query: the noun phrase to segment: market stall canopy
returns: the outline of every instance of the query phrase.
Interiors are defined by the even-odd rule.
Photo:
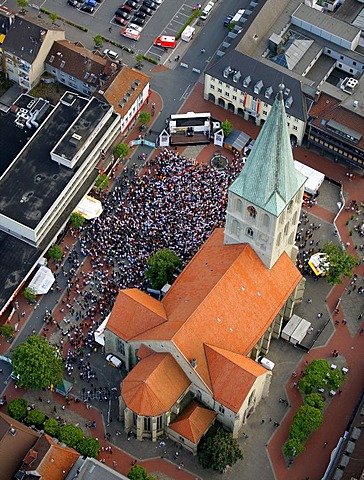
[[[329,267],[329,263],[327,260],[327,254],[320,252],[318,252],[310,257],[308,264],[317,276],[322,275],[326,275],[327,271]]]
[[[47,294],[55,280],[52,271],[47,267],[41,266],[32,280],[28,286],[33,289],[37,295]]]
[[[309,195],[315,195],[318,191],[325,178],[324,174],[308,166],[297,161],[294,161],[294,163],[296,170],[300,171],[303,175],[307,177],[307,180],[305,184],[304,189]]]
[[[97,343],[102,346],[104,346],[105,345],[104,332],[105,329],[109,318],[109,315],[101,324],[97,329],[94,334],[94,338]]]
[[[100,201],[90,196],[86,195],[80,202],[74,211],[81,215],[88,220],[99,217],[103,210],[102,205]]]
[[[236,150],[240,153],[242,153],[244,148],[250,140],[250,137],[245,133],[239,130],[232,130],[230,134],[225,138],[224,143],[227,146],[231,149],[235,149]]]
[[[64,379],[63,378],[62,382],[55,387],[55,391],[60,394],[64,396],[67,396],[70,391],[72,390],[73,386],[70,382]]]

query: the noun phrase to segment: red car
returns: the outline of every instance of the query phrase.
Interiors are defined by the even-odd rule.
[[[115,22],[122,26],[126,26],[128,22],[129,21],[121,17],[117,16],[115,16],[114,19]]]

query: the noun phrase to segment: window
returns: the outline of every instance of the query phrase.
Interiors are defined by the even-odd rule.
[[[214,85],[210,85],[210,89],[213,90],[215,89],[215,86]]]
[[[230,85],[226,85],[226,89],[230,89]]]
[[[287,222],[284,228],[284,235],[287,235],[289,230],[289,222]]]
[[[266,103],[264,103],[264,107],[267,108],[268,106],[268,104]]]
[[[53,62],[55,57],[53,56],[55,55],[51,55],[50,59],[49,60],[50,64],[51,63]]]
[[[183,444],[185,441],[184,437],[180,436],[179,435],[179,439]]]
[[[270,219],[269,215],[265,214],[264,213],[263,220],[263,225],[267,230],[269,227],[270,223]]]
[[[269,113],[265,110],[263,110],[263,115],[267,116],[268,114]]]
[[[244,102],[243,98],[242,100],[241,98],[239,101],[240,104],[243,104]]]
[[[243,207],[242,201],[239,199],[237,199],[236,204],[236,211],[240,213],[242,213]]]
[[[118,340],[118,352],[119,352],[123,355],[125,355],[125,346],[123,341],[119,339]]]
[[[287,126],[290,127],[290,123],[288,122],[287,121]]]
[[[256,218],[257,213],[256,209],[252,206],[248,206],[247,209],[249,213],[250,217],[255,218]]]
[[[248,236],[252,238],[254,234],[253,230],[250,228],[248,228],[246,232],[247,236]]]
[[[237,98],[234,94],[232,98],[234,99],[232,100],[235,100],[236,102]]]
[[[146,432],[150,432],[151,430],[151,418],[149,417],[144,417],[144,431]]]
[[[160,416],[158,417],[157,418],[157,430],[161,430],[163,427],[163,418],[164,417]]]
[[[293,128],[294,131],[297,131],[298,129],[298,127],[294,125]]]
[[[234,88],[233,91],[235,94],[237,92],[237,88]],[[354,63],[355,65],[355,62]]]
[[[287,211],[290,212],[291,208],[292,210],[293,200],[291,200],[288,205],[287,207]]]
[[[281,242],[281,232],[279,232],[277,239],[276,245],[279,246]]]
[[[222,85],[222,81],[219,81],[218,84],[221,85]]]
[[[223,405],[220,405],[219,408],[219,413],[224,414],[225,413],[225,409]]]
[[[297,211],[296,211],[293,216],[292,219],[292,224],[295,225],[296,225],[297,221]]]
[[[65,66],[65,62],[66,61],[62,60],[60,66],[60,68],[63,68]]]
[[[239,236],[240,232],[240,225],[238,221],[234,219],[232,222],[231,227],[231,234],[236,235],[234,236]]]
[[[298,118],[295,117],[294,120],[295,123],[298,123]]]
[[[136,428],[137,424],[137,420],[138,418],[137,414],[133,413],[133,424]]]
[[[329,48],[327,51],[328,54],[331,54],[331,50]]]
[[[218,93],[222,93],[222,89],[220,88],[218,88]]]
[[[211,77],[211,81],[214,82],[215,80],[215,78]]]
[[[227,92],[225,92],[225,96],[228,97],[229,97],[229,93]]]
[[[340,56],[340,59],[343,60],[345,58],[342,56]]]
[[[249,398],[248,402],[249,406],[254,402],[255,398],[255,390],[254,390],[249,397]]]
[[[352,62],[353,66],[356,66],[357,65],[356,61],[354,61]]]

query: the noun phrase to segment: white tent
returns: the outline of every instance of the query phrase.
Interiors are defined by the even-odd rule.
[[[28,286],[33,289],[37,295],[47,294],[55,280],[52,271],[47,267],[41,266]]]
[[[316,194],[319,188],[324,180],[325,176],[324,174],[312,168],[297,161],[294,160],[295,168],[308,178],[305,184],[304,190],[310,195]]]
[[[104,332],[106,326],[109,319],[109,316],[107,316],[107,317],[97,329],[94,333],[94,338],[96,342],[102,346],[104,346],[105,345]]]
[[[100,216],[102,212],[102,205],[100,201],[90,196],[86,195],[86,196],[82,198],[75,211],[82,215],[85,219],[89,220]]]

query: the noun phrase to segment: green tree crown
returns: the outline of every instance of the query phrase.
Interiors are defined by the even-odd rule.
[[[58,435],[60,441],[64,443],[68,446],[74,448],[81,441],[83,437],[83,433],[81,429],[81,428],[75,426],[70,424],[71,425],[67,425],[61,426]]]
[[[354,256],[347,253],[345,249],[341,248],[341,246],[328,242],[324,244],[322,251],[328,256],[322,260],[320,266],[326,273],[326,277],[329,283],[333,285],[342,283],[343,277],[351,277],[355,268],[360,262],[360,260]]]
[[[181,261],[177,255],[170,250],[166,248],[159,251],[150,257],[147,262],[147,269],[145,273],[147,277],[151,282],[153,288],[158,289],[162,288],[167,282],[171,283],[173,278],[173,274],[176,268],[181,265]]]
[[[128,479],[133,480],[155,480],[155,477],[149,476],[147,472],[143,467],[138,465],[134,465],[130,470],[128,474]]]
[[[53,418],[48,418],[50,419],[45,420],[44,425],[44,432],[53,437],[58,437],[60,427],[58,421]]]
[[[284,455],[295,458],[296,457],[305,450],[305,448],[299,440],[295,438],[290,438],[285,444],[283,448]]]
[[[15,329],[13,325],[9,324],[3,324],[0,328],[0,332],[1,334],[6,340],[10,338],[14,335],[15,331]]]
[[[28,287],[25,288],[23,292],[24,297],[30,302],[34,301],[36,297],[36,293],[34,289],[33,288],[28,286]]]
[[[98,440],[93,438],[88,438],[84,437],[77,443],[76,448],[76,450],[83,456],[89,457],[92,458],[96,458],[98,455],[100,448],[100,444]]]
[[[27,388],[38,389],[59,384],[62,379],[63,370],[64,366],[62,357],[57,347],[50,345],[48,341],[43,337],[31,336],[27,340],[16,347],[13,353],[12,361],[15,375],[18,376],[18,384],[22,387]]]
[[[201,448],[199,454],[199,461],[203,468],[211,468],[221,473],[223,473],[227,466],[233,466],[238,460],[243,458],[241,450],[236,440],[228,433],[221,429],[219,429],[214,435],[208,438]]]
[[[105,174],[103,174],[98,176],[95,182],[95,186],[100,189],[102,190],[106,190],[108,187],[110,182],[109,177]]]
[[[55,260],[59,260],[61,259],[63,254],[63,250],[62,247],[56,244],[55,244],[51,246],[48,251],[49,256]]]
[[[151,115],[146,111],[141,111],[139,115],[139,121],[141,125],[145,125],[150,122],[151,118]]]
[[[124,143],[119,143],[121,144],[117,144],[115,148],[113,153],[116,158],[126,158],[130,151],[130,146]]]
[[[7,409],[9,416],[19,421],[23,420],[27,415],[28,411],[27,409],[28,405],[28,403],[25,399],[19,398],[15,398],[9,402]]]
[[[233,129],[233,126],[231,122],[227,120],[226,120],[221,123],[221,127],[223,131],[225,137],[226,137],[230,134]]]
[[[73,227],[77,230],[82,226],[85,220],[85,219],[81,214],[77,212],[73,212],[70,217],[70,222]]]
[[[304,403],[311,406],[316,408],[320,410],[323,410],[325,406],[325,402],[323,400],[321,395],[317,393],[312,393],[314,394],[309,394],[305,396]]]
[[[38,409],[34,409],[29,411],[25,420],[26,424],[29,425],[34,425],[37,427],[42,427],[45,421],[45,413]]]

